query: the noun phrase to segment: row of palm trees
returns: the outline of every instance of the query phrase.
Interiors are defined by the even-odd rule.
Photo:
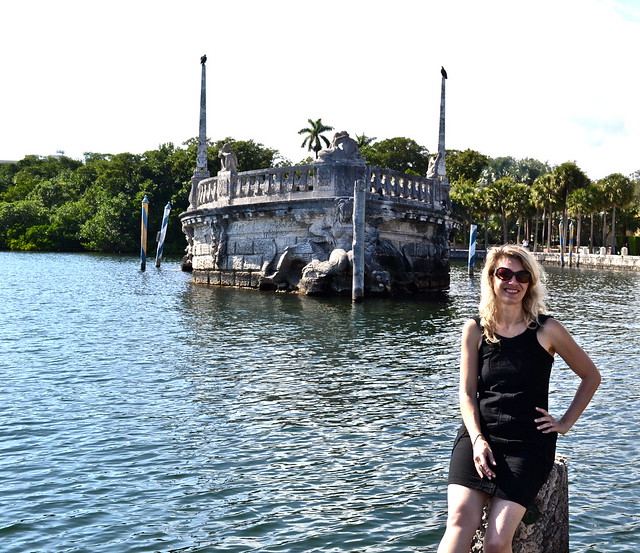
[[[616,218],[617,210],[630,207],[637,201],[635,181],[619,173],[615,173],[595,182],[591,181],[574,162],[567,162],[541,173],[533,179],[523,176],[523,163],[509,158],[497,158],[501,162],[510,159],[514,162],[496,170],[495,159],[478,180],[462,179],[452,184],[451,194],[452,200],[469,223],[475,220],[484,220],[485,236],[485,246],[488,242],[489,219],[498,214],[502,228],[502,242],[509,242],[509,232],[515,222],[517,230],[516,241],[520,243],[521,231],[525,240],[532,236],[534,248],[540,243],[550,248],[556,232],[555,223],[561,222],[556,239],[566,245],[570,217],[575,219],[578,244],[582,243],[582,224],[585,217],[590,218],[589,246],[593,248],[596,244],[594,233],[596,215],[601,218],[602,237],[601,244],[616,249]],[[609,224],[607,219],[610,212]]]

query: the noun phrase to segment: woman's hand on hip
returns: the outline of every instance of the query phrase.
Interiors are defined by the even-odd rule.
[[[570,428],[561,420],[555,419],[549,412],[542,408],[536,407],[536,410],[542,414],[542,416],[533,420],[538,425],[537,429],[544,433],[549,433],[556,432],[564,435]]]

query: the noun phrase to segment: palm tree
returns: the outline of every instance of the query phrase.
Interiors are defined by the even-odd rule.
[[[356,141],[359,149],[360,148],[361,148],[369,146],[378,139],[376,138],[378,137],[372,137],[366,136],[363,132],[360,136],[356,134]]]
[[[335,129],[334,128],[323,124],[320,118],[316,120],[308,119],[309,126],[298,131],[298,134],[307,134],[301,146],[303,148],[307,146],[308,151],[314,150],[316,159],[317,159],[318,153],[322,148],[322,143],[323,141],[328,148],[330,144],[329,140],[321,134]]]
[[[567,208],[567,196],[574,190],[587,186],[590,181],[584,172],[577,166],[575,162],[567,162],[555,167],[551,174],[553,181],[553,191],[558,201],[558,206],[562,212],[562,244],[567,244],[568,219]]]
[[[532,204],[539,210],[543,210],[543,215],[542,219],[543,223],[541,244],[545,245],[545,233],[546,235],[546,246],[549,250],[551,244],[552,222],[553,211],[557,208],[558,202],[554,189],[553,177],[551,173],[546,173],[537,177],[532,186]],[[534,242],[534,249],[537,245],[537,220],[536,222],[536,230]],[[547,229],[545,229],[545,218],[547,221]]]
[[[608,205],[612,208],[611,224],[610,243],[613,253],[616,249],[616,208],[620,207],[624,208],[632,202],[634,198],[634,182],[630,179],[619,173],[614,173],[600,180],[598,184]]]
[[[502,221],[503,243],[508,243],[509,216],[516,214],[524,209],[524,207],[530,200],[529,188],[526,184],[517,183],[513,177],[507,176],[498,179],[485,187],[488,202],[491,209],[499,213]]]

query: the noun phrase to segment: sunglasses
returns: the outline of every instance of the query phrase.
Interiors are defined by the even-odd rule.
[[[526,270],[521,270],[515,272],[508,268],[504,267],[495,268],[494,275],[501,280],[505,281],[509,281],[515,276],[516,280],[521,283],[530,283],[532,276],[530,272]]]

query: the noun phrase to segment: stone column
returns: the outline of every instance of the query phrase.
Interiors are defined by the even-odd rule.
[[[365,256],[364,248],[365,244],[365,208],[366,184],[364,180],[356,180],[354,186],[353,222],[352,265],[353,269],[352,282],[352,301],[357,302],[362,301],[364,296]]]
[[[207,160],[206,114],[206,55],[201,57],[201,88],[200,107],[199,130],[198,148],[196,164],[196,168],[191,179],[191,190],[189,196],[189,210],[197,208],[198,185],[201,180],[210,177]]]
[[[446,176],[445,161],[445,157],[446,153],[445,148],[445,85],[447,78],[447,74],[443,67],[441,71],[442,78],[441,87],[440,121],[439,122],[438,159],[437,174],[440,178]]]
[[[512,547],[514,553],[569,553],[568,491],[568,468],[566,458],[557,456],[552,470],[547,481],[538,494],[533,504],[527,511],[515,534]],[[483,551],[482,543],[486,526],[486,517],[487,511],[485,507],[482,524],[473,541],[470,553],[479,553]]]

